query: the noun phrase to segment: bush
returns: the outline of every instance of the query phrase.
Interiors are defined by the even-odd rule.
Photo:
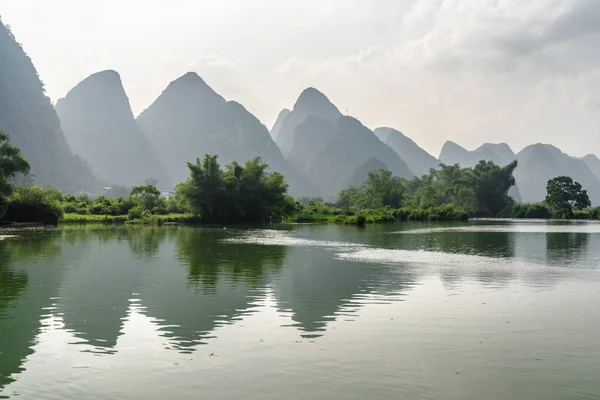
[[[75,205],[71,203],[66,203],[63,208],[64,212],[67,213],[77,213],[78,209],[77,209],[76,205]]]
[[[542,219],[548,219],[551,217],[551,213],[548,207],[544,203],[522,204],[516,203],[501,212],[500,216],[507,218],[519,218]]]
[[[325,215],[317,214],[307,214],[301,213],[303,214],[298,214],[290,218],[290,222],[303,223],[310,223],[327,222],[329,218]]]
[[[417,221],[421,222],[430,221],[461,221],[468,220],[470,215],[464,208],[456,206],[453,204],[446,204],[441,206],[424,208],[422,207],[416,207],[408,206],[395,210],[393,214],[397,221]]]
[[[64,213],[60,203],[62,198],[59,189],[34,186],[18,186],[10,198],[6,213],[3,218],[5,221],[14,222],[57,224],[59,219]]]
[[[365,226],[367,218],[363,215],[361,214],[357,216],[356,217],[356,222],[355,222],[357,226]]]
[[[130,220],[141,219],[144,212],[145,210],[141,206],[137,205],[130,209],[127,215],[127,219]]]

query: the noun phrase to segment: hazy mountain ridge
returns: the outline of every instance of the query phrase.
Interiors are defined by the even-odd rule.
[[[435,169],[439,167],[440,161],[420,147],[410,138],[406,136],[399,131],[388,127],[381,127],[374,130],[374,134],[385,144],[394,150],[407,165],[410,170],[418,176],[428,174],[431,167]]]
[[[292,110],[286,109],[281,110],[281,112],[279,113],[275,123],[269,132],[271,135],[274,141],[277,141],[277,137],[283,125],[284,120],[288,116],[291,111]]]
[[[45,92],[43,85],[32,62],[8,28],[0,20],[0,130],[4,131],[10,136],[12,143],[19,147],[31,166],[31,172],[35,177],[35,184],[54,186],[66,192],[74,192],[82,190],[96,190],[100,184],[89,167],[82,159],[73,154],[66,141],[56,112]]]
[[[342,115],[335,105],[333,105],[325,95],[314,88],[307,88],[301,93],[293,107],[292,111],[288,113],[281,122],[281,127],[277,132],[277,144],[285,157],[293,163],[293,160],[304,160],[300,166],[301,168],[320,151],[325,148],[327,140],[332,136],[333,132],[332,128],[337,119]],[[305,132],[311,132],[316,125],[329,127],[324,129],[319,129],[318,134],[307,136]],[[301,149],[307,148],[312,148],[310,154],[304,154]],[[309,126],[302,126],[309,123]]]
[[[587,191],[593,205],[600,205],[600,181],[590,169],[586,162],[570,156],[554,146],[547,144],[538,143],[526,147],[516,155],[519,165],[515,171],[515,176],[524,202],[534,202],[545,199],[547,181],[558,176],[568,176],[582,185]]]
[[[370,158],[379,158],[394,174],[411,179],[415,175],[397,153],[385,144],[371,131],[354,118],[342,115],[339,110],[324,94],[313,88],[308,88],[301,93],[291,112],[286,115],[277,134],[277,143],[281,146],[283,154],[290,163],[300,170],[304,171],[318,188],[319,195],[330,197],[334,196],[351,181],[352,173]]]
[[[133,114],[119,74],[110,70],[93,74],[79,83],[63,98],[58,101],[55,106],[68,142],[74,152],[82,156],[99,175],[109,182],[128,186],[141,185],[148,178],[157,179],[161,185],[165,179],[163,167],[159,161],[156,153],[138,127]]]
[[[464,167],[473,167],[481,160],[492,161],[498,165],[503,166],[508,164],[516,159],[516,155],[507,143],[485,143],[474,150],[470,151],[464,148],[456,143],[448,140],[443,146],[438,159],[445,164],[451,165],[454,164],[459,164]]]
[[[271,170],[283,173],[288,179],[292,193],[312,192],[309,183],[285,161],[280,150],[272,139],[266,127],[239,103],[226,100],[209,86],[196,73],[190,72],[170,83],[154,103],[138,116],[137,121],[141,130],[156,149],[168,173],[171,185],[184,181],[190,174],[185,162],[195,162],[196,158],[209,154],[218,154],[221,166],[234,161],[242,163],[252,158],[259,157],[270,166]]]
[[[372,157],[376,157],[387,166],[394,175],[411,179],[414,175],[403,160],[389,147],[379,140],[371,131],[355,118],[347,116],[338,118],[334,133],[328,141],[325,149],[316,156],[308,171],[309,177],[318,177],[317,185],[325,195],[334,195],[344,188],[354,170],[363,164]]]
[[[600,180],[600,159],[595,155],[593,154],[589,154],[585,156],[580,159],[584,162],[585,162],[590,169],[599,180]]]

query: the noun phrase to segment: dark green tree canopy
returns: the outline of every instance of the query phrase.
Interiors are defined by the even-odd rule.
[[[6,210],[7,198],[13,191],[12,179],[19,174],[24,175],[28,174],[30,169],[29,163],[27,161],[21,154],[19,149],[10,143],[10,139],[8,135],[0,131],[0,215],[3,215]]]
[[[572,178],[564,176],[559,176],[548,181],[547,186],[547,190],[546,203],[552,208],[563,213],[564,216],[569,217],[573,215],[573,209],[580,210],[590,207],[591,203],[587,191],[582,188],[581,184],[572,180]]]
[[[289,212],[294,206],[294,202],[287,194],[288,186],[284,177],[280,173],[267,171],[268,166],[258,157],[247,162],[242,166],[235,162],[226,166],[225,170],[221,169],[216,155],[206,155],[202,160],[198,159],[195,164],[189,163],[190,176],[187,181],[177,186],[177,191],[187,202],[193,213],[200,215],[204,222],[262,222],[267,221],[274,216],[280,216]]]

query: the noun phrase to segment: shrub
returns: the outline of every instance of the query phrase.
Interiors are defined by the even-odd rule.
[[[7,210],[4,216],[4,220],[11,222],[33,222],[57,224],[59,219],[63,214],[63,210],[60,204],[61,197],[59,189],[35,186],[18,186],[10,198]]]
[[[365,226],[366,222],[366,216],[361,214],[356,216],[356,222],[355,222],[357,226]]]
[[[145,210],[141,206],[137,205],[137,206],[132,207],[129,211],[127,215],[127,220],[141,219],[144,212]]]

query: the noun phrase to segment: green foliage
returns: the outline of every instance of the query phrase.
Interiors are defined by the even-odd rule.
[[[506,208],[501,212],[499,216],[505,218],[516,218],[539,219],[550,219],[552,215],[551,211],[546,204],[541,203],[527,204],[523,204],[515,203]]]
[[[177,191],[185,200],[194,214],[200,215],[204,222],[261,222],[291,214],[296,208],[295,203],[291,197],[287,195],[287,184],[284,177],[278,173],[267,172],[268,165],[262,162],[260,158],[256,158],[247,162],[242,166],[235,162],[227,165],[225,170],[221,169],[216,155],[206,155],[203,160],[197,159],[196,164],[188,163],[190,175],[187,181],[177,186]]]
[[[478,213],[491,216],[497,216],[501,210],[512,203],[514,201],[507,195],[510,188],[515,185],[515,180],[513,173],[517,166],[516,160],[504,167],[500,167],[492,162],[481,160],[472,170],[470,182],[474,193]]]
[[[8,196],[10,196],[13,190],[11,180],[20,174],[25,175],[29,173],[30,168],[29,164],[21,154],[19,149],[11,144],[9,136],[3,132],[0,131],[0,217],[6,212],[6,208],[8,204]]]
[[[129,197],[133,202],[135,204],[139,206],[144,210],[152,211],[158,209],[165,209],[165,200],[161,196],[160,192],[155,185],[151,184],[146,185],[133,187],[130,192]]]
[[[357,226],[365,226],[366,222],[366,216],[361,214],[356,216],[356,222],[355,222]]]
[[[340,191],[336,204],[339,207],[352,207],[360,209],[369,208],[373,209],[383,207],[388,207],[397,208],[401,206],[404,199],[404,195],[406,190],[405,183],[402,178],[392,176],[392,172],[382,169],[369,172],[367,180],[359,187],[349,187]]]
[[[559,176],[548,181],[547,186],[547,191],[546,202],[559,218],[573,218],[573,210],[582,210],[591,206],[591,202],[587,193],[578,182],[574,182],[570,177],[563,176]]]
[[[408,183],[408,189],[411,194],[410,204],[427,208],[450,204],[462,207],[473,215],[482,216],[498,216],[500,212],[514,202],[507,193],[515,183],[513,173],[517,166],[516,161],[502,168],[491,162],[481,160],[474,168],[462,168],[458,165],[447,165],[441,164],[439,170],[430,170],[429,175],[414,179]]]
[[[397,221],[461,221],[469,219],[469,213],[463,208],[450,203],[441,206],[431,207],[422,207],[406,206],[395,211],[394,215]]]
[[[10,222],[39,222],[56,224],[63,215],[63,209],[60,202],[63,197],[58,189],[34,186],[18,186],[10,198],[6,213],[4,219]]]
[[[389,171],[379,170],[369,173],[368,178],[360,187],[349,187],[340,191],[335,206],[344,209],[350,209],[356,212],[367,209],[378,209],[386,207],[404,210],[398,213],[401,220],[412,220],[417,221],[466,219],[468,215],[487,216],[498,216],[500,211],[512,205],[515,201],[507,195],[509,190],[515,183],[513,173],[518,163],[514,162],[502,168],[491,162],[481,161],[473,168],[462,168],[458,165],[441,165],[439,170],[431,169],[429,174],[409,180],[393,177]]]

